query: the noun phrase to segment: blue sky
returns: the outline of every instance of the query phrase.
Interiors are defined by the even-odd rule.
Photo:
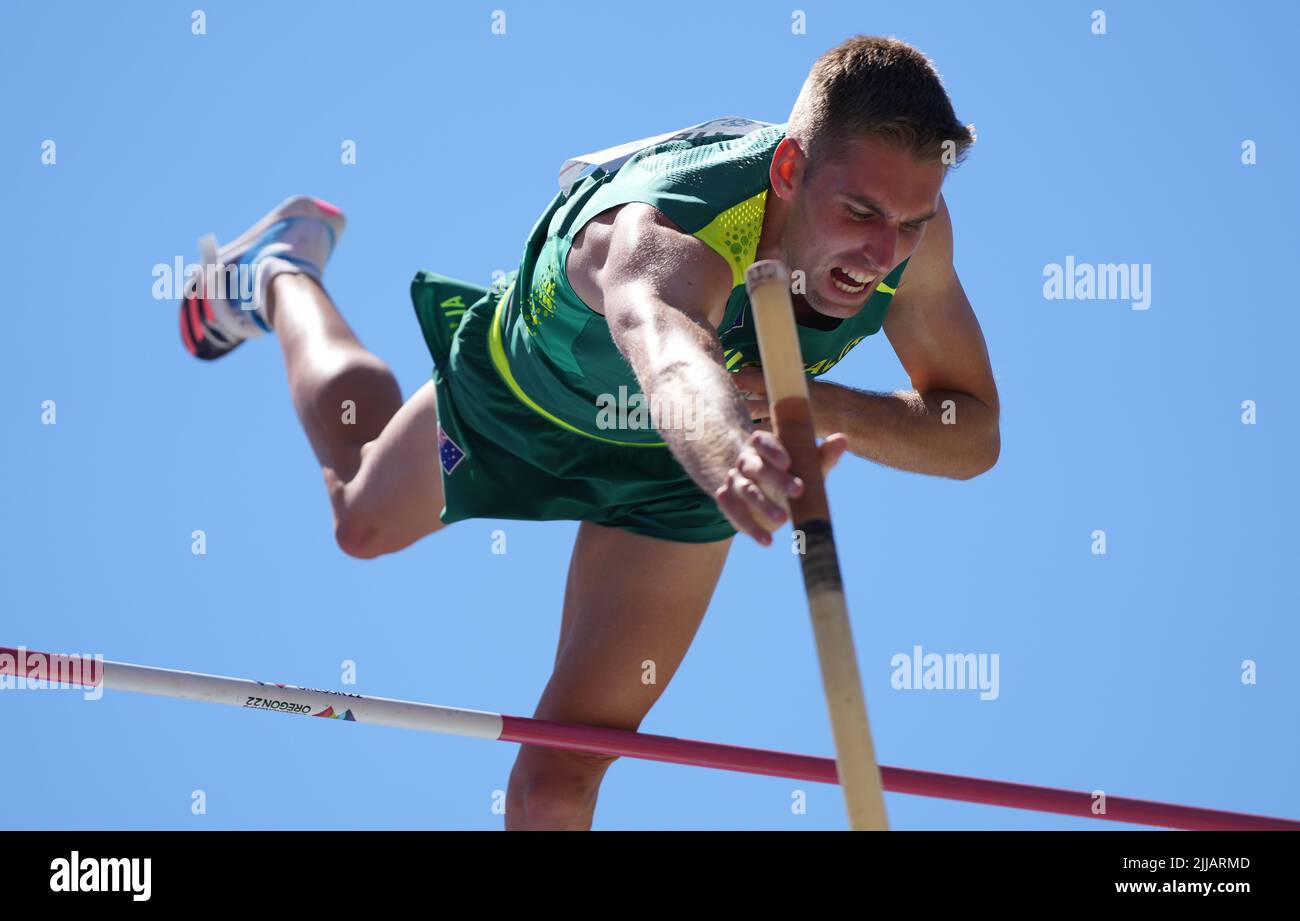
[[[261,341],[210,367],[192,360],[178,342],[175,303],[150,298],[153,265],[197,257],[198,235],[229,239],[290,193],[314,193],[344,207],[350,222],[326,279],[361,340],[390,363],[408,395],[431,369],[406,292],[418,268],[483,282],[512,267],[568,156],[729,114],[782,122],[813,59],[852,33],[898,35],[931,54],[979,144],[948,182],[958,270],[986,334],[1002,398],[1002,460],[973,482],[942,481],[846,459],[829,486],[878,755],[885,764],[1300,817],[1295,553],[1297,406],[1287,381],[1298,324],[1286,268],[1294,259],[1295,148],[1296,9],[1272,3],[1106,4],[1106,35],[1093,34],[1090,3],[806,3],[807,34],[791,34],[789,4],[757,2],[610,4],[565,2],[316,4],[206,3],[207,35],[190,34],[191,3],[6,3],[0,11],[5,129],[0,147],[10,344],[0,370],[7,522],[0,534],[0,644],[103,654],[110,659],[331,688],[345,659],[358,663],[358,692],[529,715],[549,671],[574,523],[507,523],[508,554],[490,553],[491,520],[461,523],[393,557],[357,562],[335,548],[321,478],[288,401],[278,349]],[[497,828],[492,792],[504,789],[516,747],[117,694],[91,706],[68,692],[3,694],[0,828]],[[796,562],[738,539],[709,615],[683,668],[643,726],[646,731],[824,755],[832,747]],[[836,788],[623,760],[603,784],[597,828],[844,828]],[[891,657],[919,645],[927,651],[998,654],[1000,695],[891,689]],[[1095,828],[1089,821],[892,795],[887,804],[898,828]],[[1151,302],[1044,299],[1043,267],[1066,261],[1150,266]],[[883,335],[860,345],[829,379],[880,392],[908,385]],[[193,529],[208,533],[207,555],[190,554]],[[790,813],[794,789],[809,793],[807,815]],[[207,815],[190,814],[194,789],[207,792]],[[356,141],[357,164],[340,164],[343,141]],[[492,9],[506,10],[506,34],[492,34]],[[56,401],[57,425],[41,424],[44,401]],[[56,142],[57,164],[40,162],[44,140]],[[1255,401],[1257,423],[1242,424],[1243,401]],[[1095,530],[1106,532],[1106,555],[1092,553]]]

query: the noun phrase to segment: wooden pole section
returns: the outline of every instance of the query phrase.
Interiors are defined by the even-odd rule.
[[[791,471],[805,483],[802,494],[788,502],[793,527],[804,534],[802,569],[835,746],[837,767],[852,830],[888,830],[879,768],[874,751],[835,546],[802,355],[794,320],[789,271],[780,260],[755,261],[746,271],[746,284],[754,313],[773,430],[791,457]]]

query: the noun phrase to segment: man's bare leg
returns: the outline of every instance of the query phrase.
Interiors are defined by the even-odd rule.
[[[436,393],[430,381],[404,404],[395,378],[386,364],[363,347],[319,283],[304,274],[277,274],[270,284],[268,312],[283,351],[294,407],[320,464],[333,508],[336,540],[349,555],[368,558],[395,551],[442,527],[438,517],[443,504],[438,463]]]
[[[636,730],[677,670],[696,633],[717,584],[731,544],[731,539],[701,545],[660,540],[584,522],[576,539],[568,577],[560,641],[553,673],[534,714],[537,718]],[[600,782],[614,758],[522,745],[510,776],[507,798],[507,830],[544,829],[587,830],[591,825]],[[644,684],[645,661],[654,662],[656,684]]]

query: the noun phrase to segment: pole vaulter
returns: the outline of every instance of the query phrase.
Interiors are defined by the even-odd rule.
[[[846,451],[896,469],[966,480],[993,468],[1001,451],[997,386],[982,333],[953,264],[952,223],[941,187],[975,140],[974,127],[960,122],[933,61],[899,40],[859,34],[817,58],[784,125],[728,116],[572,159],[561,168],[560,190],[526,240],[517,269],[497,276],[489,288],[422,271],[411,282],[412,303],[434,366],[433,378],[406,401],[388,365],[361,345],[322,283],[324,268],[347,223],[340,208],[312,196],[293,196],[223,246],[206,235],[180,301],[181,342],[197,358],[210,362],[267,333],[277,332],[295,409],[325,479],[339,549],[363,560],[396,552],[450,524],[473,519],[581,521],[564,594],[563,648],[536,712],[546,721],[111,663],[92,667],[89,685],[523,743],[507,791],[507,828],[589,828],[606,763],[562,750],[678,762],[840,784],[853,830],[887,830],[884,790],[1182,828],[1295,828],[1291,821],[882,767],[876,761],[823,476]],[[831,760],[574,725],[573,721],[637,727],[663,688],[615,694],[628,643],[666,651],[679,664],[713,595],[732,537],[743,532],[765,548],[788,517],[801,566],[836,758]],[[878,395],[815,379],[881,330],[906,369],[912,390]],[[255,266],[252,290],[234,297],[217,276]],[[961,427],[930,406],[961,407]],[[819,446],[814,419],[828,426]],[[804,283],[792,291],[790,266]]]

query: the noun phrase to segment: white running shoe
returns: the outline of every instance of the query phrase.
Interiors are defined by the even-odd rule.
[[[200,266],[187,281],[180,311],[181,336],[186,349],[200,359],[211,360],[227,354],[242,342],[272,331],[265,308],[271,278],[283,272],[306,274],[319,281],[332,251],[346,224],[345,217],[336,206],[311,196],[298,196],[287,199],[239,237],[218,249],[215,237],[209,234],[200,240]]]

